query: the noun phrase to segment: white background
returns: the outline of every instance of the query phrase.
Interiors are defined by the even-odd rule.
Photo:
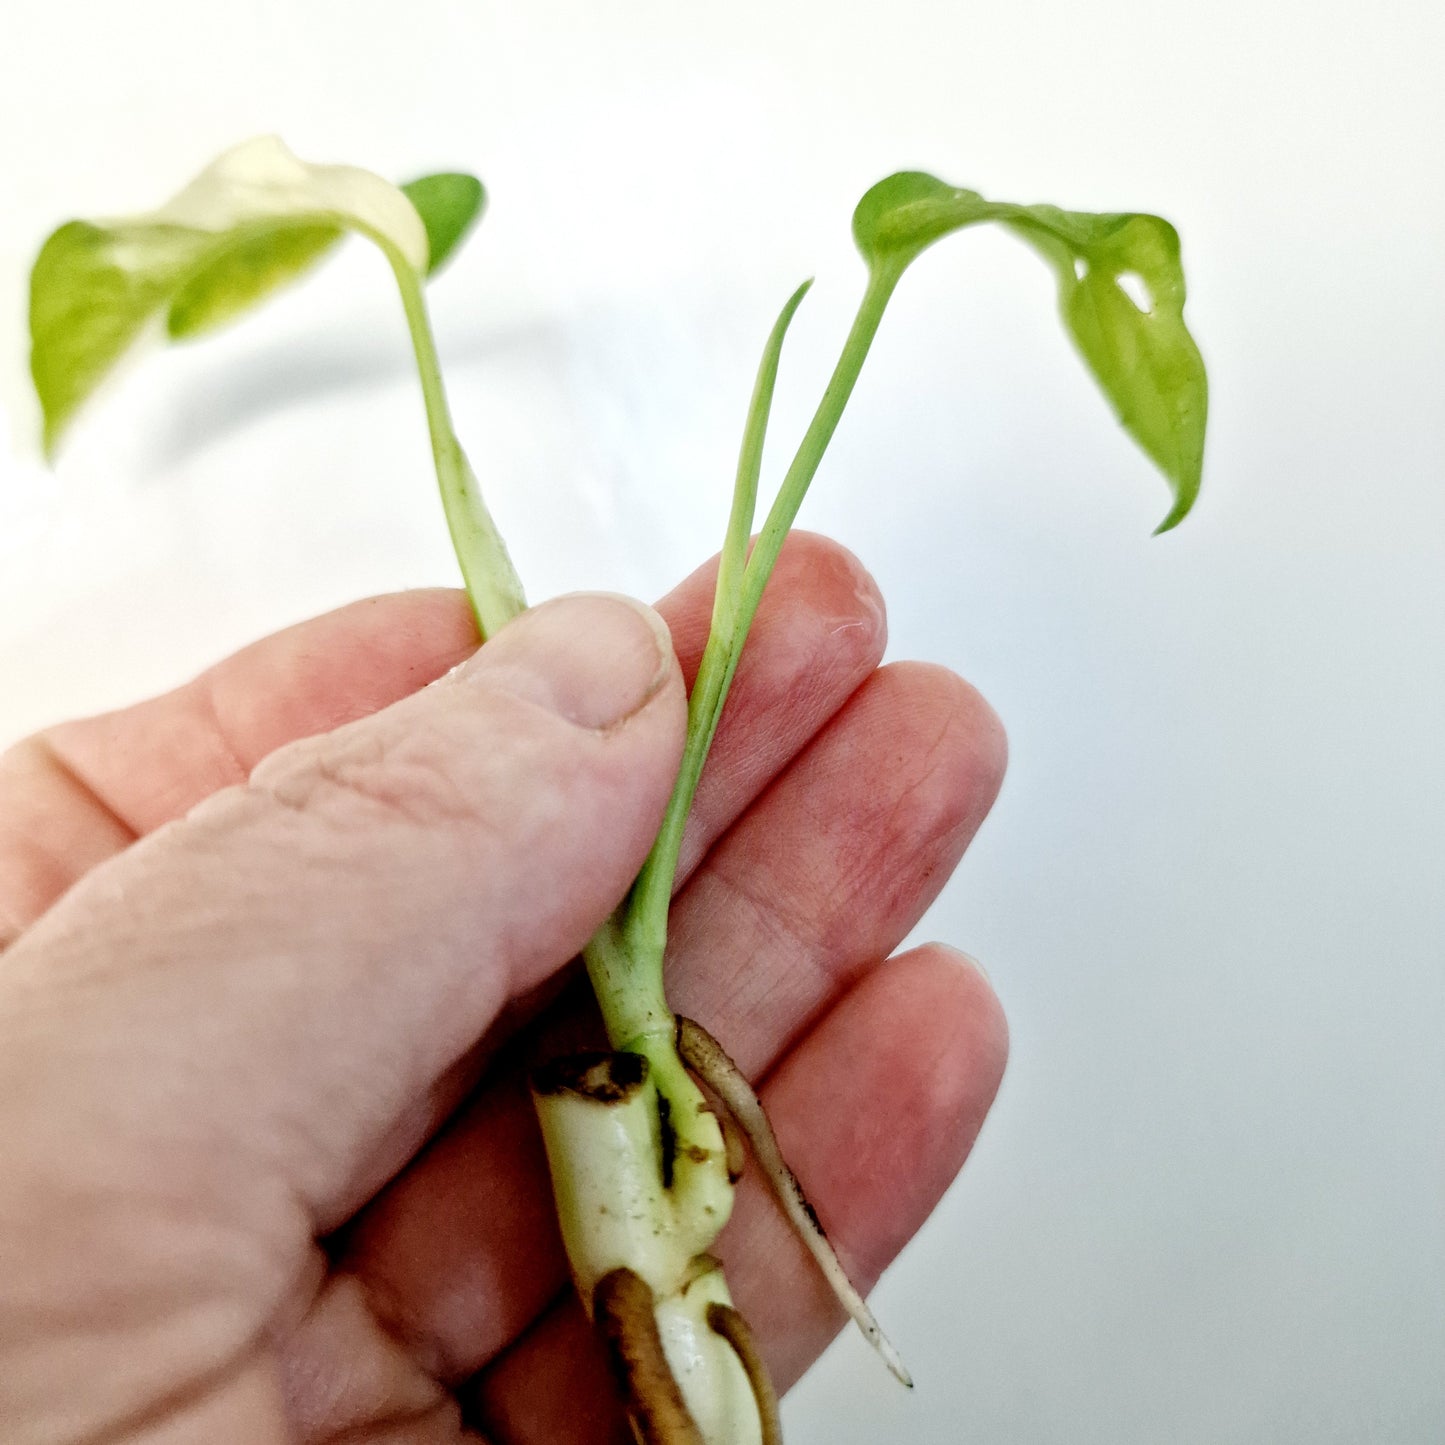
[[[1053,320],[1051,279],[1016,242],[974,231],[931,252],[905,282],[802,521],[845,540],[877,572],[891,602],[892,654],[944,661],[979,683],[1011,728],[1012,773],[994,817],[924,928],[982,956],[1013,1021],[1014,1058],[997,1109],[960,1184],[875,1297],[921,1384],[909,1399],[845,1336],[788,1401],[789,1441],[1156,1445],[1427,1445],[1445,1438],[1445,968],[1445,644],[1445,86],[1445,11],[1422,0],[1218,0],[1194,5],[1020,0],[1010,5],[442,3],[73,2],[7,6],[0,49],[0,327],[14,445],[0,460],[0,738],[162,688],[261,632],[367,592],[452,579],[398,312],[380,264],[358,247],[261,320],[184,354],[150,359],[92,409],[54,477],[24,454],[32,422],[20,409],[24,267],[53,224],[155,204],[227,144],[274,129],[305,157],[361,163],[391,176],[462,165],[486,178],[493,208],[472,246],[432,293],[459,422],[533,596],[588,585],[657,594],[716,547],[755,357],[778,304],[803,275],[818,275],[786,354],[770,462],[807,419],[862,280],[847,237],[853,200],[884,172],[918,166],[1007,199],[1166,213],[1184,235],[1192,323],[1212,369],[1212,421],[1203,500],[1183,529],[1152,541],[1167,495],[1108,416]]]

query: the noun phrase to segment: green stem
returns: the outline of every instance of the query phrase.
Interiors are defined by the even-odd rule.
[[[484,641],[526,608],[525,596],[510,556],[484,502],[479,485],[453,429],[434,338],[424,298],[422,281],[407,261],[377,237],[395,273],[416,358],[443,509],[482,640]]]
[[[811,277],[797,288],[780,312],[765,346],[751,401],[740,452],[728,525],[718,567],[711,632],[731,635],[736,626],[737,604],[747,561],[767,427],[783,342],[796,311],[812,285]]]
[[[610,987],[613,995],[632,989],[640,996],[660,999],[662,960],[666,945],[667,917],[686,821],[750,627],[788,532],[845,409],[898,278],[897,272],[874,270],[833,373],[735,588],[736,603],[725,607],[720,585],[718,608],[726,625],[713,625],[690,697],[687,738],[681,768],[657,839],[628,900],[620,932],[626,956],[613,958],[615,966],[628,972],[626,988]],[[619,1019],[623,1038],[630,1020]],[[604,1000],[604,1017],[613,1025]]]
[[[670,1040],[674,1029],[673,1018],[664,994],[660,956],[656,964],[640,956],[622,926],[627,907],[625,902],[615,915],[606,920],[584,949],[583,955],[589,977],[613,1049],[645,1052],[650,1040]]]
[[[880,269],[870,272],[868,285],[827,388],[783,482],[750,557],[744,581],[739,618],[739,633],[732,663],[734,669],[745,637],[786,537],[849,400],[901,271]]]
[[[546,1100],[539,1101],[570,1258],[584,1293],[617,1262],[610,1214],[617,1149],[622,1149],[627,1180],[648,1180],[630,1192],[645,1240],[630,1252],[655,1267],[660,1240],[668,1245],[667,1259],[701,1259],[730,1213],[733,1191],[721,1126],[677,1048],[676,1024],[665,997],[663,975],[668,915],[686,820],[754,616],[788,531],[851,395],[899,274],[875,269],[827,387],[749,557],[748,548],[766,428],[783,336],[807,286],[790,298],[766,346],[744,434],[730,520],[720,562],[711,629],[691,694],[684,757],[659,834],[629,898],[583,950],[586,964],[612,1047],[622,1055],[639,1054],[648,1061],[647,1092],[641,1104],[647,1129],[622,1138],[586,1113],[567,1134],[571,1113]],[[697,1285],[671,1288],[660,1278],[653,1286],[658,1325],[669,1361],[694,1412],[705,1404],[704,1439],[761,1442],[768,1432],[760,1422],[760,1396],[723,1409],[719,1393],[725,1381],[744,1373],[736,1354],[716,1355],[719,1338],[711,1313],[697,1321]],[[653,1109],[671,1130],[671,1185],[653,1187]],[[594,1174],[609,1186],[597,1221],[592,1222],[585,1182]],[[731,1309],[719,1271],[710,1307]]]

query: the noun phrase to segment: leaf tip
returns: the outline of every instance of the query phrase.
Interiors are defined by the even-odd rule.
[[[1159,536],[1175,529],[1190,513],[1197,498],[1199,488],[1197,480],[1192,488],[1181,490],[1172,508],[1162,521],[1153,529],[1152,536]]]
[[[783,312],[784,321],[790,321],[813,285],[815,278],[809,277],[798,286],[785,305]]]
[[[74,406],[66,406],[51,391],[32,358],[31,377],[35,399],[39,407],[39,442],[41,459],[46,466],[54,468],[62,439],[67,430]]]

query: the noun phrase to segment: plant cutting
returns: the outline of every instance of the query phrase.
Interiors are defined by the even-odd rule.
[[[809,283],[790,295],[767,338],[746,420],[708,637],[691,695],[684,759],[655,844],[632,889],[583,954],[610,1049],[546,1062],[532,1082],[565,1244],[579,1295],[603,1339],[639,1439],[669,1445],[768,1445],[779,1438],[775,1398],[746,1322],[733,1306],[713,1245],[727,1220],[744,1154],[749,1150],[841,1301],[901,1380],[908,1374],[844,1272],[786,1162],[753,1089],[703,1024],[673,1014],[663,978],[669,907],[685,824],[751,626],[779,553],[851,395],[891,296],[911,262],[938,239],[985,220],[1003,224],[1054,269],[1065,327],[1126,429],[1166,477],[1174,501],[1159,530],[1175,526],[1192,507],[1200,482],[1206,409],[1205,369],[1183,320],[1184,288],[1176,233],[1163,219],[1138,213],[1096,215],[995,202],[917,172],[902,172],[872,186],[854,210],[853,233],[868,270],[862,298],[833,372],[758,532],[753,536],[766,434],[784,340]],[[425,298],[425,281],[454,251],[484,207],[482,186],[464,174],[433,175],[399,188],[354,167],[304,165],[275,140],[258,139],[228,152],[161,208],[123,219],[65,224],[47,240],[34,266],[31,297],[32,369],[52,454],[81,405],[147,332],[189,339],[231,320],[312,267],[349,231],[378,245],[396,278],[416,358],[443,507],[483,641],[525,608],[524,593],[453,428]]]

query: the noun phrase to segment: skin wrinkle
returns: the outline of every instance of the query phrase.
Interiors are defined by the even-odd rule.
[[[281,747],[334,730],[416,693],[419,681],[431,681],[452,664],[460,666],[476,652],[474,625],[463,592],[433,587],[362,600],[287,629],[220,662],[175,691],[100,717],[64,723],[48,731],[71,752],[92,753],[82,774],[102,772],[113,760],[117,734],[134,747],[134,733],[145,724],[140,760],[151,763],[155,737],[174,737],[186,755],[174,784],[145,810],[124,810],[142,834],[179,817],[220,789],[245,782],[254,768]],[[395,615],[395,625],[363,641],[354,619],[379,607]],[[292,721],[301,716],[306,721],[299,731]]]
[[[82,750],[69,741],[79,729],[88,726],[83,722],[63,722],[37,735],[35,741],[45,741],[61,757],[97,800],[127,830],[126,846],[155,830],[156,822],[139,806],[126,806],[115,788],[109,788],[98,780],[94,759],[81,762]],[[203,717],[198,727],[185,727],[185,749],[189,751],[197,738],[204,740],[210,754],[211,730],[216,721]],[[244,771],[214,778],[215,786],[244,781]],[[196,694],[192,683],[181,690],[182,707]],[[166,809],[169,816],[179,816],[187,810],[183,807]],[[90,720],[103,727],[112,720],[109,716]],[[107,752],[114,742],[107,739]]]
[[[107,835],[107,846],[122,848],[134,841],[137,834],[78,767],[71,764],[50,736],[40,733],[15,744],[2,758],[8,768],[41,773],[50,789],[59,789],[77,806],[89,813]],[[19,869],[20,881],[14,904],[6,900],[9,889],[0,890],[0,953],[14,943],[33,920],[33,910],[24,906],[27,896],[55,896],[72,886],[78,877],[74,864],[57,851],[57,845],[42,831],[31,827],[26,840],[30,850]],[[46,786],[42,784],[41,795],[46,797]],[[74,829],[65,836],[71,842]]]
[[[398,822],[423,832],[440,827],[476,827],[478,811],[462,797],[455,778],[438,762],[438,741],[426,720],[417,720],[406,732],[390,737],[372,729],[351,734],[342,746],[319,749],[301,766],[270,783],[267,795],[282,806],[306,813],[323,813],[335,805],[324,795],[335,791],[341,809],[358,804],[363,817],[354,826],[372,826],[366,815],[379,811],[383,821]]]
[[[490,1445],[486,1438],[473,1432],[459,1433],[461,1425],[461,1410],[454,1400],[446,1399],[427,1409],[386,1419],[375,1423],[348,1428],[340,1432],[315,1438],[309,1445],[422,1445],[429,1439],[453,1445]],[[428,1436],[419,1434],[418,1429],[438,1426],[438,1432]]]
[[[934,736],[921,752],[922,767],[914,771],[910,782],[894,799],[879,829],[890,841],[921,834],[948,844],[968,828],[974,820],[966,814],[958,818],[951,828],[941,829],[933,825],[935,818],[946,814],[947,808],[937,800],[937,779],[949,761],[944,745],[957,729],[958,711],[952,710],[944,715]],[[890,908],[897,906],[913,877],[909,860],[900,858],[901,848],[892,845],[882,851],[883,867],[865,867],[861,858],[853,873],[839,877],[830,898],[830,912],[841,920],[847,918],[847,903],[866,881],[886,880],[893,885],[886,890]],[[920,817],[929,821],[920,828]]]
[[[248,766],[234,740],[218,695],[223,676],[219,669],[212,668],[193,684],[195,698],[200,706],[202,729],[213,740],[223,768],[232,782],[241,783],[249,777],[253,765]],[[204,728],[204,723],[209,723],[209,729]]]
[[[539,736],[539,730],[567,726],[544,709],[498,692],[489,696],[507,737],[505,754],[494,743],[483,766],[469,779],[470,792],[444,768],[427,761],[427,745],[442,734],[434,723],[422,722],[420,734],[411,718],[395,741],[367,730],[352,734],[343,746],[358,752],[355,758],[333,757],[330,745],[298,744],[271,755],[255,772],[246,790],[323,824],[332,835],[346,842],[372,824],[366,818],[371,813],[444,849],[447,840],[433,835],[461,831],[479,877],[491,874],[499,861],[520,846],[532,846],[532,839],[520,839],[493,799],[514,775],[537,778],[536,794],[527,821],[529,832],[540,839],[556,833],[566,822],[567,779],[556,776],[553,740]],[[435,798],[418,809],[407,799],[409,782],[418,778]],[[513,950],[519,939],[504,933],[497,937],[499,955]],[[515,723],[507,712],[521,713],[527,720]],[[465,749],[471,740],[460,736],[455,745]],[[455,746],[443,741],[441,751],[451,754]],[[405,780],[393,776],[398,767],[405,769]]]
[[[211,1373],[195,1376],[161,1398],[148,1402],[146,1406],[94,1432],[71,1438],[66,1445],[131,1445],[136,1436],[146,1434],[153,1426],[169,1424],[169,1417],[185,1412],[194,1405],[205,1402],[212,1391],[256,1359],[259,1349],[258,1343],[254,1343],[238,1357],[230,1356]]]
[[[890,840],[878,851],[884,866],[871,854],[830,885],[828,917],[837,920],[833,929],[820,938],[810,918],[790,912],[794,893],[785,890],[762,897],[753,890],[751,861],[741,848],[728,851],[722,839],[708,865],[706,880],[719,885],[727,896],[709,900],[708,912],[718,917],[744,905],[758,931],[798,962],[805,960],[819,984],[834,977],[834,961],[853,952],[851,901],[861,893],[877,894],[879,881],[886,883],[886,912],[898,912],[906,896],[918,889],[918,840],[927,839],[929,851],[950,853],[958,839],[974,831],[986,807],[964,809],[945,826],[959,797],[972,800],[974,788],[968,784],[939,788],[940,774],[972,780],[980,770],[972,761],[961,767],[949,740],[969,733],[968,722],[983,703],[967,685],[957,684],[954,705],[946,711],[927,745],[918,750],[921,764],[910,764],[911,780],[881,819],[873,811],[869,794],[862,817],[849,818],[834,812],[828,818],[829,831],[864,832]],[[784,988],[741,960],[731,969],[735,996],[751,997],[750,1015],[765,1011],[769,996]],[[878,688],[887,679],[910,688],[953,675],[918,664],[894,664],[875,673],[864,687]],[[895,730],[904,706],[892,695],[886,718],[875,723]],[[858,690],[840,712],[854,703],[869,709],[878,694],[864,699]],[[796,896],[808,894],[810,915],[817,880]]]
[[[82,801],[114,824],[117,830],[125,834],[127,843],[132,842],[139,836],[137,829],[80,769],[65,754],[53,734],[39,733],[31,740],[35,748],[66,784],[82,797]]]
[[[325,1288],[333,1264],[323,1243],[313,1240],[283,1295],[267,1319],[267,1336],[273,1348],[278,1348],[281,1342],[300,1326]]]
[[[348,1273],[350,1278],[356,1281],[367,1309],[378,1330],[391,1338],[405,1353],[424,1375],[445,1385],[455,1384],[460,1375],[450,1370],[431,1336],[406,1327],[403,1313],[389,1297],[383,1281],[357,1273]]]
[[[401,1421],[427,1418],[441,1405],[449,1404],[456,1419],[455,1402],[435,1375],[421,1367],[404,1339],[388,1328],[375,1310],[364,1282],[354,1275],[341,1271],[327,1279],[313,1307],[311,1332],[306,1348],[289,1350],[282,1355],[282,1390],[292,1427],[307,1441],[326,1441],[351,1435],[362,1428],[389,1428]],[[346,1371],[340,1378],[326,1374],[341,1339],[352,1345]],[[364,1335],[357,1337],[358,1319]]]
[[[885,883],[889,908],[896,908],[918,888],[918,874],[913,861],[905,856],[904,839],[921,836],[929,838],[944,854],[954,851],[955,842],[975,836],[992,804],[1003,775],[1005,759],[991,760],[976,747],[968,749],[967,762],[961,765],[956,751],[948,746],[952,738],[971,740],[977,729],[970,726],[981,713],[993,723],[989,744],[1000,742],[1004,734],[992,712],[975,690],[945,671],[922,663],[894,664],[908,669],[913,686],[929,674],[936,680],[946,679],[954,690],[954,705],[945,712],[931,740],[922,749],[909,749],[921,759],[905,789],[894,798],[885,818],[875,826],[889,839],[898,841],[881,849],[881,866],[859,864],[852,874],[837,881],[828,914],[836,920],[837,931],[846,936],[849,900],[865,885]],[[956,798],[966,799],[976,804],[958,814],[945,826]],[[972,781],[981,773],[992,779],[992,785],[981,792]],[[940,778],[950,773],[955,786],[939,787]]]
[[[876,668],[886,645],[886,617],[880,594],[850,556],[845,569],[853,582],[852,595],[867,619],[855,618],[840,626],[836,611],[827,617],[796,606],[761,612],[749,640],[685,832],[673,891],[678,892],[701,861],[705,850],[716,846],[721,836],[702,837],[710,812],[710,781],[717,776],[717,758],[729,752],[734,795],[759,795],[779,776],[784,750],[777,745],[795,730],[799,716],[816,716],[825,721],[843,709]],[[760,679],[768,679],[767,659],[777,656],[824,656],[828,665],[793,674],[785,690],[765,698],[755,697]],[[735,739],[739,718],[749,717],[748,747],[740,757]],[[821,644],[841,632],[857,632],[846,649]],[[836,678],[850,679],[853,684],[840,699],[837,690]],[[773,767],[749,768],[747,761],[774,759]]]

